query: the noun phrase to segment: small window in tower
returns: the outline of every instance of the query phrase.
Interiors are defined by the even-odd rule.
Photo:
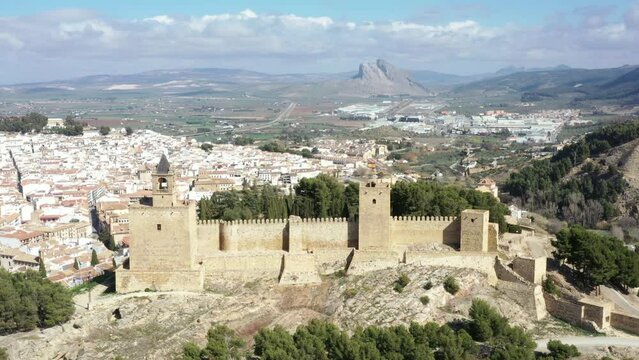
[[[156,227],[158,231],[161,230],[161,224],[157,224]]]
[[[376,199],[373,199],[372,202],[374,204],[376,204]]]

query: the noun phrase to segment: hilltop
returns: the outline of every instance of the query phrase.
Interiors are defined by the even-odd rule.
[[[443,323],[466,317],[473,298],[482,298],[494,306],[515,325],[522,326],[539,335],[575,334],[574,330],[552,318],[536,321],[534,312],[522,296],[506,289],[494,288],[488,284],[485,276],[474,270],[406,265],[398,269],[380,270],[356,276],[326,278],[322,284],[301,286],[279,286],[275,281],[266,279],[243,282],[225,279],[209,284],[209,291],[202,293],[174,292],[143,292],[124,295],[107,294],[103,295],[93,294],[93,309],[89,311],[82,309],[87,300],[86,294],[77,296],[78,310],[69,323],[54,328],[14,334],[0,338],[0,346],[7,347],[16,358],[38,359],[42,358],[91,359],[111,358],[117,355],[128,358],[134,353],[136,359],[158,359],[175,358],[186,341],[202,342],[211,324],[224,324],[235,330],[242,338],[249,339],[261,328],[278,325],[290,330],[315,318],[328,320],[347,330],[369,325],[388,326],[430,321]],[[459,282],[461,290],[454,296],[444,290],[442,283],[447,276],[454,276]],[[400,273],[408,273],[411,281],[401,294],[393,290],[393,285]],[[427,294],[432,301],[427,305],[421,304],[419,297]],[[433,285],[432,289],[424,290],[424,284],[430,281]]]
[[[473,82],[458,86],[451,93],[460,96],[483,96],[490,97],[506,95],[513,95],[520,96],[522,101],[539,101],[560,98],[568,101],[599,100],[613,100],[625,103],[639,103],[639,66],[623,66],[618,68],[598,69],[576,69],[561,67],[548,70],[528,71],[515,72],[492,78]]]

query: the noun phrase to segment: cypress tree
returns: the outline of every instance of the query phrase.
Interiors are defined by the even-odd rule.
[[[40,255],[39,260],[39,273],[42,278],[46,278],[47,277],[47,273],[46,269],[42,255]]]
[[[80,264],[78,258],[77,260],[77,256],[74,261],[74,269],[79,270],[80,268]]]
[[[92,250],[91,265],[94,266],[98,264],[99,264],[99,260],[96,252],[95,249]]]

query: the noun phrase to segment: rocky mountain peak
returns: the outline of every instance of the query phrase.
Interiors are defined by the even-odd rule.
[[[424,88],[418,83],[410,77],[409,73],[397,67],[382,59],[378,59],[373,63],[364,63],[360,64],[358,73],[352,79],[371,89],[378,89],[379,92],[400,93],[407,93],[412,94],[424,92]]]

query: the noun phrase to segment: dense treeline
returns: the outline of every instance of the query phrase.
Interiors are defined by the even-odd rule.
[[[609,126],[589,134],[574,144],[567,146],[550,159],[534,161],[532,165],[512,174],[504,187],[512,195],[521,199],[524,205],[536,211],[540,210],[568,221],[591,227],[601,220],[608,220],[617,214],[613,205],[626,186],[621,174],[615,165],[596,164],[590,163],[584,165],[580,172],[571,177],[568,181],[562,181],[574,167],[583,164],[587,159],[599,155],[612,148],[639,138],[639,121]]]
[[[580,226],[571,226],[560,231],[556,236],[556,240],[551,243],[556,249],[553,254],[558,261],[565,261],[572,265],[587,285],[596,286],[606,284],[611,284],[624,287],[625,289],[639,287],[639,254],[630,250],[619,240],[614,237],[603,235],[587,230]]]
[[[391,192],[391,206],[393,216],[459,216],[462,210],[470,208],[490,210],[490,221],[498,223],[501,231],[507,231],[509,227],[505,220],[504,216],[509,214],[508,208],[489,193],[481,192],[476,190],[447,185],[429,181],[421,181],[416,183],[400,182],[394,185]]]
[[[315,178],[304,178],[295,186],[294,195],[287,196],[280,193],[273,186],[252,187],[237,191],[216,192],[209,198],[203,198],[199,203],[199,219],[220,219],[229,220],[263,218],[286,218],[290,215],[295,215],[305,218],[344,217],[352,219],[356,217],[358,208],[358,185],[354,183],[343,184],[336,179],[326,175],[321,175]]]
[[[0,118],[0,131],[9,132],[18,132],[22,133],[37,132],[41,132],[43,128],[47,125],[47,117],[38,113],[32,112],[24,116],[16,117],[4,117]]]
[[[300,151],[288,148],[279,142],[275,141],[273,141],[260,145],[258,148],[263,151],[281,153],[289,153],[297,155],[301,155],[302,157],[309,158],[313,157],[313,154],[319,153],[319,151],[316,147],[311,150],[305,148]]]
[[[25,331],[40,327],[49,327],[66,322],[70,318],[74,311],[71,293],[63,286],[43,278],[38,272],[32,271],[12,274],[0,268],[0,335],[8,334],[19,331]]]
[[[67,116],[64,121],[64,127],[55,127],[50,130],[52,132],[68,136],[77,136],[83,134],[83,128],[87,124],[78,123],[72,116]]]
[[[460,360],[483,358],[498,360],[518,359],[522,360],[535,359],[535,343],[529,334],[519,327],[509,326],[506,319],[481,300],[474,300],[470,312],[471,320],[461,324],[461,328],[455,330],[447,325],[411,323],[409,327],[403,326],[384,327],[372,326],[357,329],[350,335],[333,324],[319,320],[311,320],[307,325],[299,326],[293,334],[278,326],[272,329],[261,329],[254,337],[254,346],[252,351],[246,347],[246,343],[237,337],[232,330],[224,326],[217,326],[210,329],[207,337],[208,341],[204,349],[190,342],[183,346],[183,360],[220,359],[235,359],[258,358],[264,360],[427,360],[435,359]],[[554,341],[550,355],[546,355],[545,359],[566,359],[580,354],[575,349]],[[482,341],[488,349],[488,354],[484,350],[480,355],[480,348],[476,341]]]
[[[358,183],[343,184],[336,179],[327,175],[321,175],[315,178],[304,178],[294,188],[294,195],[284,196],[273,186],[252,187],[237,191],[216,192],[210,197],[199,201],[199,219],[218,219],[229,220],[263,218],[287,218],[290,214],[306,218],[343,217],[353,219],[357,217],[359,204]],[[393,216],[458,216],[463,209],[473,208],[490,210],[490,221],[498,223],[502,232],[508,229],[504,216],[509,212],[506,206],[489,194],[470,189],[444,185],[434,182],[423,182],[413,183],[399,182],[391,189],[391,212]]]
[[[48,121],[47,117],[38,113],[33,112],[24,116],[16,117],[4,117],[0,118],[0,131],[11,132],[19,132],[23,134],[33,132],[39,133],[44,131]],[[75,121],[73,117],[67,116],[62,127],[54,127],[46,130],[46,132],[60,134],[68,136],[75,136],[83,134],[83,127],[87,125],[76,121]]]

